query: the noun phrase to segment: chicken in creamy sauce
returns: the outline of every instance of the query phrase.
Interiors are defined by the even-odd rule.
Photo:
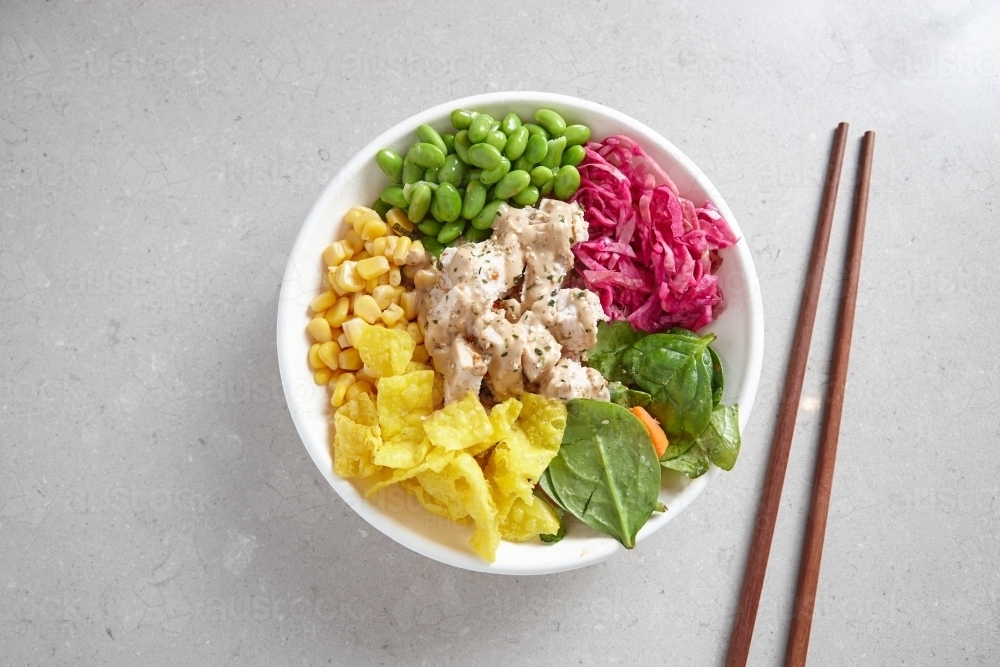
[[[470,391],[479,394],[483,379],[497,401],[529,391],[564,400],[582,397],[609,400],[608,385],[598,371],[580,364],[582,354],[597,343],[597,321],[607,320],[597,295],[586,289],[561,287],[575,263],[571,246],[588,238],[588,226],[578,205],[545,198],[537,208],[503,207],[491,239],[447,249],[442,253],[432,288],[421,291],[424,340],[437,371],[444,377],[446,402],[458,401]]]

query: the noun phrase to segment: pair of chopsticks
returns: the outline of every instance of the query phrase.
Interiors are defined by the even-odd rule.
[[[848,123],[839,123],[834,137],[816,232],[776,429],[735,622],[725,667],[745,667],[747,660],[768,560],[799,405],[834,214],[848,130]],[[785,656],[785,667],[801,667],[805,665],[824,542],[847,375],[861,262],[875,134],[868,130],[863,138],[853,209],[851,235],[840,308],[818,459],[814,478],[807,529],[800,566],[791,630]]]

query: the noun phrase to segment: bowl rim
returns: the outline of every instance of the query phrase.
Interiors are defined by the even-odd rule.
[[[740,428],[743,433],[756,397],[763,357],[763,322],[762,301],[757,274],[748,245],[735,217],[719,191],[693,161],[663,136],[645,124],[612,108],[588,100],[560,94],[531,91],[504,91],[468,96],[439,104],[400,121],[374,138],[348,160],[324,189],[299,228],[283,275],[277,310],[276,337],[280,377],[287,405],[300,440],[321,473],[341,499],[374,528],[403,546],[433,560],[467,570],[509,575],[548,574],[576,569],[597,563],[625,550],[616,541],[612,547],[583,555],[566,564],[535,567],[497,565],[483,561],[475,555],[458,554],[422,535],[398,529],[399,524],[363,497],[351,481],[336,477],[307,443],[304,421],[307,417],[293,408],[294,389],[288,364],[305,362],[290,356],[289,327],[285,325],[287,318],[302,315],[291,310],[295,295],[291,293],[301,287],[295,262],[308,242],[305,232],[315,218],[323,215],[329,202],[342,187],[357,175],[382,147],[392,144],[414,131],[418,125],[439,123],[447,119],[453,109],[526,102],[540,106],[563,106],[582,113],[601,115],[641,135],[635,140],[654,142],[673,159],[692,181],[701,188],[730,224],[740,241],[725,252],[735,251],[744,270],[751,313],[747,338],[749,354],[746,373],[737,398],[740,408]],[[685,503],[672,503],[669,513],[653,517],[637,536],[637,543],[661,529],[700,496],[720,471],[713,465],[708,472],[690,483]]]

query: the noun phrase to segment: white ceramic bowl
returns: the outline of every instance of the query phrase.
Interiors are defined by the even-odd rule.
[[[304,222],[291,251],[280,293],[277,320],[277,348],[282,382],[290,413],[307,451],[329,484],[362,518],[395,541],[434,560],[470,570],[517,575],[555,573],[593,564],[625,550],[615,539],[597,533],[580,522],[571,519],[565,539],[556,544],[502,542],[494,564],[483,562],[467,545],[472,527],[460,526],[430,514],[398,487],[389,487],[369,499],[363,498],[364,483],[339,478],[331,471],[331,415],[326,388],[316,386],[306,359],[310,343],[305,330],[309,303],[318,292],[323,272],[321,251],[346,231],[342,216],[352,205],[369,205],[388,182],[373,160],[377,150],[388,146],[402,153],[415,141],[415,128],[424,122],[443,132],[452,130],[448,116],[454,108],[467,108],[501,117],[511,110],[528,119],[540,108],[551,108],[564,115],[568,123],[584,123],[592,128],[595,141],[618,133],[633,137],[672,178],[682,194],[699,205],[708,199],[721,211],[740,240],[737,245],[722,251],[723,263],[719,275],[727,308],[708,329],[719,335],[714,347],[723,361],[726,381],[724,403],[739,403],[741,429],[751,413],[759,378],[763,346],[763,323],[760,291],[749,249],[731,210],[709,180],[682,152],[649,127],[615,110],[574,97],[534,92],[505,92],[480,95],[448,102],[408,118],[376,138],[349,161],[326,188]],[[715,467],[695,481],[665,470],[660,499],[669,509],[663,514],[654,514],[637,536],[641,542],[678,516],[720,472]]]

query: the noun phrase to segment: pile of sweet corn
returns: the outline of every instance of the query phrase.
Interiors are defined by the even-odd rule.
[[[310,303],[312,315],[306,330],[314,342],[309,349],[309,360],[316,384],[327,385],[331,392],[331,405],[336,408],[362,393],[375,394],[377,378],[363,363],[355,344],[364,324],[406,330],[417,344],[412,360],[423,364],[430,358],[423,344],[423,331],[418,322],[416,307],[416,294],[403,286],[402,266],[423,264],[426,256],[421,242],[393,232],[410,232],[414,227],[399,208],[389,211],[384,222],[373,209],[355,205],[343,217],[350,227],[344,239],[334,242],[323,251],[323,260],[329,271],[324,280],[325,290]]]

